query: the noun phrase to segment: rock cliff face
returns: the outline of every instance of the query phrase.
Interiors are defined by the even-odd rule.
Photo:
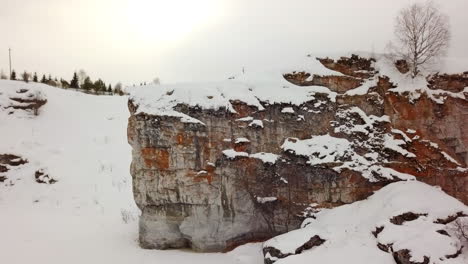
[[[229,82],[198,87],[143,87],[129,98],[130,115],[128,129],[128,140],[133,149],[132,173],[135,201],[142,211],[140,222],[140,244],[146,248],[192,248],[199,251],[225,251],[247,242],[264,240],[298,227],[303,219],[319,208],[336,206],[364,199],[383,186],[396,181],[416,179],[435,185],[464,202],[468,202],[468,173],[465,168],[467,163],[468,129],[467,74],[453,75],[435,75],[419,81],[424,85],[416,87],[407,85],[407,77],[399,72],[395,66],[353,55],[336,60],[320,59],[320,63],[330,71],[329,75],[305,71],[286,73],[276,82],[254,85],[247,82]]]

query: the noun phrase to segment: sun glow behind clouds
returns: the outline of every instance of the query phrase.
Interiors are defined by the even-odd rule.
[[[126,25],[131,33],[132,31],[139,38],[146,40],[176,40],[185,36],[200,27],[210,22],[219,10],[219,6],[215,0],[128,0],[125,10],[127,18]]]

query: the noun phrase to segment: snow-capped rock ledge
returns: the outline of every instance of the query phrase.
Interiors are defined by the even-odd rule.
[[[19,81],[2,81],[2,88],[0,91],[0,115],[6,114],[9,115],[15,114],[18,116],[30,116],[39,114],[39,110],[43,105],[47,103],[47,99],[41,90],[41,88],[44,88],[48,86],[42,84],[28,85],[26,83]]]
[[[467,203],[468,172],[466,168],[468,140],[465,136],[467,108],[466,91],[463,85],[468,86],[468,75],[441,75],[412,79],[383,58],[369,59],[353,55],[336,60],[308,58],[305,64],[269,75],[246,74],[218,83],[148,86],[135,88],[129,99],[130,118],[128,128],[128,140],[133,149],[132,173],[135,201],[142,211],[140,222],[140,244],[146,248],[178,248],[189,247],[201,251],[222,251],[250,241],[260,241],[299,227],[310,204],[328,208],[365,199],[375,190],[393,182],[414,179],[441,186],[443,190]],[[320,236],[310,243],[314,245],[327,238]]]

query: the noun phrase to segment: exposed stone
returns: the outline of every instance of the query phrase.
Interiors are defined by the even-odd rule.
[[[35,179],[37,183],[49,184],[53,184],[57,182],[57,180],[53,179],[44,169],[40,169],[35,172]]]
[[[284,78],[294,84],[301,86],[313,86],[311,85],[319,86],[323,86],[328,88],[332,91],[340,93],[343,93],[347,91],[358,87],[362,84],[363,80],[348,76],[326,76],[314,75],[310,79],[310,74],[303,72],[292,72],[294,73],[283,74]]]
[[[468,87],[468,76],[467,72],[462,74],[438,74],[432,75],[428,77],[429,88],[434,89],[439,89],[457,93],[462,91],[466,88],[464,87]]]
[[[443,230],[439,230],[435,231],[442,235],[444,235],[450,237],[450,236],[447,231]]]
[[[388,253],[391,252],[392,248],[392,244],[386,245],[381,243],[377,243],[377,247],[381,250]]]
[[[313,248],[314,247],[322,245],[326,240],[322,239],[320,236],[316,235],[312,237],[309,240],[301,246],[297,248],[293,254],[292,253],[288,253],[284,254],[280,250],[273,247],[267,247],[263,248],[263,253],[265,256],[269,255],[269,257],[264,259],[264,263],[266,264],[270,264],[274,263],[277,259],[281,259],[293,255],[301,254],[304,250],[308,250]]]
[[[400,73],[405,74],[409,72],[410,70],[409,65],[406,60],[397,60],[395,63],[396,68],[397,68]]]
[[[373,76],[375,72],[375,70],[371,64],[376,60],[372,58],[363,58],[357,55],[352,54],[351,57],[341,57],[339,60],[335,61],[331,59],[327,58],[318,58],[319,61],[327,68],[332,70],[337,71],[348,76],[360,78],[369,78]]]
[[[6,173],[13,167],[19,166],[27,163],[29,162],[25,159],[24,159],[19,156],[11,154],[0,154],[0,182],[4,182],[7,178],[7,174]]]
[[[427,216],[427,214],[418,214],[410,212],[408,212],[403,214],[402,214],[394,217],[390,219],[390,222],[396,225],[401,225],[406,222],[415,220],[419,218],[421,216]]]
[[[380,227],[376,227],[375,231],[372,232],[372,234],[375,235],[373,236],[377,238],[378,234],[382,232],[384,228],[383,226],[378,226]]]
[[[456,258],[462,253],[463,247],[462,245],[454,254],[444,256],[448,259],[451,259]]]
[[[410,251],[406,249],[405,249],[394,252],[393,251],[393,256],[396,263],[399,264],[429,264],[430,259],[426,256],[424,256],[424,258],[423,262],[416,262],[410,261],[411,257]]]
[[[11,154],[0,154],[0,165],[18,166],[21,165],[26,164],[28,161],[24,159],[19,156]]]
[[[377,247],[381,250],[388,253],[392,253],[396,263],[408,264],[423,263],[429,263],[429,258],[425,255],[423,262],[414,262],[409,260],[412,258],[411,253],[411,248],[395,251],[393,243],[388,244],[377,242]],[[435,231],[443,236],[452,237],[445,229],[449,229],[448,224],[454,221],[459,217],[467,216],[463,212],[459,212],[453,215],[450,215],[445,218],[434,221],[434,224],[443,225],[442,229]],[[420,217],[429,215],[425,213],[416,213],[408,212],[403,214],[395,216],[390,219],[390,223],[397,225],[402,225],[408,221],[415,221]],[[447,259],[453,258],[457,258],[462,252],[463,246],[453,254],[449,254],[444,256],[440,259],[441,261]],[[381,226],[376,228],[376,230],[372,232],[375,238],[379,239],[379,234],[384,230],[385,226]],[[457,243],[460,241],[455,237],[451,243]],[[399,241],[394,241],[392,238],[392,242],[399,243]],[[429,230],[427,231],[421,231],[424,232],[433,232]]]
[[[0,96],[3,96],[7,98],[2,105],[0,102],[0,108],[8,109],[9,114],[13,114],[17,110],[23,110],[35,115],[39,115],[39,109],[48,102],[47,100],[39,90],[25,88],[21,88],[13,92],[2,94],[0,92]]]
[[[451,215],[445,218],[441,219],[438,219],[434,222],[438,224],[443,224],[445,225],[450,223],[456,220],[460,217],[464,217],[468,216],[462,212],[458,212],[457,214]]]

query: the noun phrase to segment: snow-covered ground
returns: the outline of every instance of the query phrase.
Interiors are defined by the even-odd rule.
[[[262,247],[260,243],[242,246],[229,253],[217,253],[205,254],[179,250],[142,250],[138,244],[138,219],[139,211],[133,200],[130,172],[131,150],[127,143],[126,128],[128,115],[127,97],[86,95],[78,92],[64,90],[41,84],[30,84],[12,81],[0,81],[0,154],[14,154],[29,160],[27,164],[12,168],[6,174],[7,178],[0,186],[0,263],[40,263],[55,264],[70,263],[111,264],[130,263],[189,263],[258,264],[263,263]],[[377,248],[377,242],[384,244],[394,243],[395,249],[405,248],[410,242],[420,246],[414,257],[419,261],[424,254],[435,258],[447,253],[452,253],[461,246],[437,233],[426,233],[431,228],[435,228],[434,220],[458,212],[468,212],[468,207],[434,187],[416,182],[391,184],[367,200],[329,210],[325,210],[317,214],[317,220],[309,220],[307,227],[272,239],[266,244],[284,249],[294,249],[312,235],[319,234],[327,241],[322,245],[300,254],[281,259],[277,263],[394,263],[391,255]],[[22,89],[28,89],[34,94],[40,94],[49,101],[40,109],[38,117],[18,109],[9,115],[11,109],[2,109],[9,101],[8,96],[14,95]],[[408,224],[393,227],[388,218],[408,211],[427,214]],[[34,172],[42,168],[51,177],[59,181],[53,184],[41,184],[36,182]],[[271,163],[276,162],[277,156],[270,153],[257,153],[255,157]],[[468,257],[466,247],[462,255],[443,263],[467,263]],[[386,227],[378,237],[373,237],[371,231],[380,226]],[[271,202],[274,197],[259,197],[261,202]],[[169,88],[161,91],[169,97],[173,90]],[[232,151],[224,154],[234,157],[240,153]],[[219,99],[220,106],[228,101]],[[239,138],[238,143],[244,142],[248,139]]]
[[[10,170],[7,174],[7,180],[0,185],[0,263],[18,264],[35,263],[60,264],[65,263],[94,264],[114,263],[205,263],[262,263],[261,244],[255,244],[244,246],[226,254],[198,254],[186,251],[175,250],[163,251],[140,249],[138,243],[138,217],[139,211],[133,200],[130,173],[131,149],[127,142],[126,131],[128,114],[126,97],[110,96],[94,96],[38,84],[10,81],[0,81],[0,154],[14,154],[27,159],[29,163]],[[39,116],[34,116],[17,109],[14,114],[8,115],[9,110],[1,109],[3,103],[9,99],[4,96],[14,94],[22,88],[40,90],[48,101],[40,110]],[[51,185],[37,183],[34,178],[34,171],[43,168],[58,182]]]

